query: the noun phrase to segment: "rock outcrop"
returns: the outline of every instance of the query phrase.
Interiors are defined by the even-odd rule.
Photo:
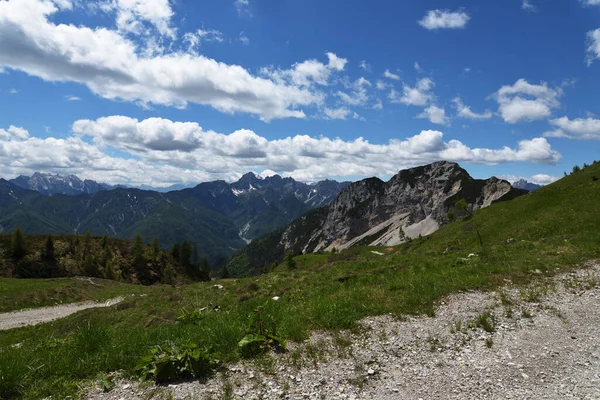
[[[441,161],[424,166],[403,170],[386,182],[376,178],[365,179],[348,185],[329,206],[307,214],[280,231],[260,242],[279,247],[277,251],[267,250],[279,257],[286,252],[304,253],[345,249],[357,245],[397,245],[410,238],[431,234],[448,222],[446,215],[459,199],[467,201],[469,211],[475,211],[498,201],[511,199],[528,192],[513,188],[509,182],[493,177],[486,180],[474,179],[456,163]],[[253,271],[264,266],[257,266],[247,253],[258,253],[250,248],[243,257],[248,268]],[[233,259],[234,264],[240,260]],[[238,271],[242,266],[236,265]]]

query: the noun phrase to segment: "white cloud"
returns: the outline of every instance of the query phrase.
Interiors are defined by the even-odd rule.
[[[396,74],[391,73],[389,70],[390,69],[386,69],[383,75],[385,77],[389,79],[396,80],[400,80],[400,76]]]
[[[561,177],[544,174],[535,174],[535,175],[528,177],[512,175],[500,175],[499,178],[504,179],[512,183],[521,180],[525,180],[528,182],[540,185],[547,185],[552,183],[560,179]]]
[[[242,32],[244,31],[240,32],[238,40],[243,44],[247,46],[250,44],[250,40],[245,33],[246,32]]]
[[[188,52],[192,54],[197,54],[196,51],[197,48],[202,45],[202,42],[218,42],[220,43],[224,41],[224,38],[222,32],[212,29],[199,29],[195,32],[188,32],[184,34],[182,39],[184,43],[188,43]]]
[[[66,100],[71,101],[80,101],[81,99],[80,97],[72,95],[66,95],[65,98]]]
[[[336,54],[329,52],[325,54],[327,55],[329,60],[328,67],[331,69],[338,71],[343,71],[348,61],[344,58],[338,57]]]
[[[359,67],[365,71],[370,72],[371,70],[371,65],[369,64],[364,60],[363,60],[359,63]]]
[[[431,123],[442,125],[449,125],[450,119],[446,116],[444,108],[440,108],[435,105],[432,105],[425,109],[424,109],[423,113],[419,114],[417,118],[429,119]]]
[[[29,135],[28,131],[22,128],[11,125],[7,130],[0,128],[0,140],[5,141],[23,141],[28,139]],[[2,149],[0,146],[0,152]]]
[[[376,103],[372,106],[372,109],[379,110],[383,109],[383,104],[381,100],[379,98]]]
[[[532,0],[522,0],[522,9],[523,9],[530,12],[537,12],[537,7],[532,4],[531,1]]]
[[[254,17],[250,9],[250,4],[249,0],[237,0],[233,3],[236,9],[239,16],[244,16],[250,18]]]
[[[425,78],[418,80],[415,87],[411,87],[405,83],[403,85],[402,94],[397,93],[393,88],[389,96],[390,101],[394,103],[398,103],[417,106],[424,106],[434,100],[435,96],[431,93],[434,83],[430,78]]]
[[[587,32],[587,54],[586,59],[588,67],[596,60],[600,60],[600,28],[592,31]]]
[[[72,128],[75,135],[64,139],[30,137],[25,129],[13,127],[0,131],[0,176],[30,174],[37,171],[74,173],[86,178],[109,182],[136,185],[145,184],[165,186],[177,182],[197,182],[218,179],[231,180],[250,170],[269,170],[304,181],[315,181],[333,176],[348,177],[389,176],[401,169],[424,164],[441,159],[471,163],[492,164],[516,162],[557,163],[561,156],[542,138],[520,141],[515,149],[504,147],[499,149],[471,148],[456,140],[444,141],[442,132],[430,130],[405,139],[394,139],[382,144],[372,144],[362,138],[350,140],[302,135],[275,140],[269,140],[249,130],[239,130],[229,134],[223,134],[204,129],[195,122],[174,122],[166,119],[152,118],[140,121],[129,117],[113,116],[94,120],[81,120],[74,123]],[[115,148],[124,158],[108,155]],[[345,116],[355,118],[352,112]]]
[[[567,117],[562,117],[556,119],[550,120],[551,124],[558,128],[554,131],[546,132],[543,136],[550,137],[560,137],[573,139],[592,140],[600,140],[600,119],[596,119],[591,117],[587,118],[580,118],[571,120]]]
[[[380,80],[377,80],[376,82],[376,86],[377,90],[386,90],[388,88],[388,84]]]
[[[271,79],[280,85],[289,85],[293,87],[309,88],[315,85],[326,86],[330,84],[329,80],[334,72],[343,70],[346,60],[338,57],[332,53],[327,53],[329,60],[328,64],[326,65],[317,60],[308,60],[300,63],[294,64],[292,68],[286,70],[270,68],[262,68],[261,74]],[[323,98],[317,98],[317,94],[310,92],[314,97],[314,103],[320,102]]]
[[[585,5],[591,6],[592,5],[600,5],[600,0],[582,0],[582,3]]]
[[[367,87],[371,87],[373,85],[363,77],[361,77],[354,82],[348,86],[353,90],[351,94],[344,93],[346,92],[338,91],[336,94],[344,103],[355,106],[363,106],[368,102],[369,98],[367,91]]]
[[[461,98],[457,97],[451,101],[455,103],[457,110],[457,117],[468,119],[479,120],[484,120],[492,118],[492,112],[488,110],[481,114],[478,114],[472,111],[470,107],[463,104]]]
[[[363,121],[363,122],[367,120],[366,119],[358,114],[359,113],[354,112],[353,115],[353,119]]]
[[[148,57],[139,55],[143,48],[119,32],[104,28],[93,28],[55,23],[53,16],[59,10],[51,2],[39,0],[0,1],[0,36],[4,42],[0,49],[0,66],[15,69],[51,82],[76,82],[84,84],[95,94],[108,99],[118,99],[148,105],[156,104],[184,108],[190,102],[210,106],[222,112],[231,113],[242,112],[256,115],[265,120],[290,117],[301,118],[305,116],[302,107],[316,106],[323,100],[321,95],[298,85],[254,76],[241,66],[224,64],[206,57],[175,52]],[[336,58],[330,60],[334,68],[340,68],[342,61]],[[143,13],[148,18],[158,21],[151,12]],[[153,3],[135,1],[135,5]]]
[[[415,70],[419,73],[424,73],[424,69],[420,66],[418,62],[415,62],[414,65]]]
[[[344,107],[340,107],[340,108],[333,109],[327,108],[324,109],[324,114],[326,115],[326,119],[338,119],[345,120],[349,115],[351,113],[348,109]]]
[[[530,182],[541,185],[547,185],[552,183],[560,179],[561,178],[557,176],[553,176],[546,174],[536,174],[527,179]]]
[[[108,0],[101,4],[100,9],[106,12],[116,12],[116,24],[120,31],[139,35],[145,32],[147,23],[153,26],[161,35],[171,37],[173,40],[176,36],[176,29],[171,26],[171,19],[174,14],[170,5],[169,0]]]
[[[555,89],[551,88],[544,82],[538,85],[530,84],[525,79],[520,79],[511,86],[507,85],[500,88],[495,97],[499,104],[499,112],[506,123],[513,123],[540,120],[550,117],[553,109],[560,105],[558,99],[562,94],[562,89],[559,88]]]
[[[18,94],[19,92],[20,91],[14,88],[11,88],[9,91],[10,94]]]
[[[470,19],[470,16],[464,11],[458,11],[452,12],[448,10],[443,10],[437,9],[428,11],[426,15],[418,22],[421,26],[428,30],[447,29],[456,29],[465,27]]]

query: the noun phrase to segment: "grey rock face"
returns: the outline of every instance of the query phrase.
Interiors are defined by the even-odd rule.
[[[465,198],[471,212],[487,206],[496,201],[513,198],[526,192],[513,189],[509,182],[492,177],[486,180],[475,180],[456,163],[442,161],[424,166],[401,171],[387,182],[372,178],[351,184],[343,190],[327,209],[326,215],[321,224],[313,228],[304,243],[298,242],[292,233],[294,226],[288,227],[283,235],[281,244],[286,248],[310,252],[321,250],[343,249],[356,245],[396,245],[404,241],[399,228],[410,238],[430,234],[447,222],[446,214],[456,201]]]

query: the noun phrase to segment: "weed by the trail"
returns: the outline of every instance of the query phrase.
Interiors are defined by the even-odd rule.
[[[170,382],[182,379],[205,377],[211,375],[219,364],[219,361],[216,355],[211,353],[205,349],[201,349],[196,345],[189,344],[184,346],[170,345],[172,346],[155,346],[146,357],[141,359],[136,368],[142,378],[152,380],[158,383]]]
[[[485,344],[487,348],[491,348],[492,347],[494,343],[492,338],[486,338],[485,340]]]
[[[556,287],[554,282],[546,281],[537,282],[526,287],[520,293],[521,298],[525,301],[535,303],[539,303],[543,297],[555,291]]]
[[[263,306],[257,307],[250,312],[248,319],[248,329],[246,335],[239,341],[238,346],[243,357],[252,357],[262,353],[271,348],[278,350],[285,349],[286,345],[285,341],[276,335],[276,329],[273,323],[269,324],[265,314],[260,315],[269,304],[267,301]]]
[[[479,315],[475,321],[474,324],[475,327],[478,327],[489,333],[491,333],[495,331],[495,319],[491,312],[487,311]]]

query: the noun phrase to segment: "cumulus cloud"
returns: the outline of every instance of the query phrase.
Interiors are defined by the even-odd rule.
[[[587,54],[586,59],[588,67],[596,60],[600,60],[600,28],[592,31],[587,32]],[[598,0],[598,1],[600,5],[600,0]]]
[[[544,136],[549,137],[560,137],[573,139],[592,140],[600,140],[600,120],[591,117],[587,118],[580,118],[572,120],[565,116],[557,119],[550,120],[550,123],[558,128],[556,130],[544,133]]]
[[[366,60],[362,60],[359,64],[359,67],[365,71],[370,72],[371,70],[371,65],[366,62]]]
[[[434,82],[429,78],[425,78],[418,80],[415,87],[410,86],[405,83],[403,84],[402,93],[397,93],[393,88],[389,95],[390,102],[418,106],[424,106],[435,99],[435,97],[431,91],[434,86]]]
[[[525,79],[520,79],[513,85],[502,86],[494,95],[499,105],[499,111],[505,122],[513,124],[519,122],[526,122],[545,119],[551,116],[552,110],[560,105],[558,98],[563,94],[560,88],[555,89],[551,88],[543,81],[538,85],[528,83]]]
[[[346,58],[342,58],[337,56],[336,54],[329,52],[325,54],[327,55],[329,60],[328,67],[331,69],[338,71],[343,71],[348,61]]]
[[[400,76],[396,74],[391,73],[389,70],[390,69],[386,69],[383,75],[385,77],[389,79],[396,80],[400,80]]]
[[[80,97],[72,95],[66,95],[65,98],[66,100],[71,101],[80,101],[81,99]]]
[[[136,185],[145,184],[163,186],[179,182],[189,183],[219,179],[232,180],[251,170],[269,170],[304,181],[314,181],[334,176],[347,177],[388,176],[402,169],[442,159],[469,163],[494,164],[516,162],[557,163],[561,155],[552,149],[544,137],[520,141],[515,149],[505,147],[498,149],[471,148],[457,140],[444,141],[442,132],[434,130],[423,131],[405,139],[393,139],[383,144],[374,144],[360,137],[353,140],[301,135],[275,140],[269,140],[252,131],[243,129],[227,134],[206,130],[194,122],[177,122],[159,118],[140,120],[122,116],[112,116],[91,120],[78,120],[71,126],[75,135],[64,139],[31,137],[26,130],[12,126],[7,129],[0,129],[0,175],[5,176],[45,171],[56,173],[74,173],[86,178],[113,183]],[[122,157],[110,156],[116,149]],[[353,113],[347,112],[346,118],[355,117]]]
[[[28,139],[29,135],[28,131],[22,128],[11,125],[8,129],[0,129],[0,140],[7,141],[23,141]]]
[[[303,62],[294,64],[291,69],[276,69],[272,67],[261,69],[261,74],[266,77],[272,80],[279,85],[286,85],[299,88],[309,88],[315,85],[326,86],[330,84],[330,79],[335,72],[343,70],[347,60],[339,57],[332,53],[327,53],[329,63],[325,64],[317,60],[307,60]],[[311,94],[314,98],[315,103],[319,103],[322,99],[322,94],[320,97],[312,91]]]
[[[256,115],[265,120],[290,117],[301,118],[305,117],[302,107],[319,105],[323,96],[306,88],[292,83],[254,76],[241,66],[227,64],[199,55],[185,54],[178,52],[144,55],[138,41],[132,41],[122,32],[101,27],[95,28],[55,23],[54,16],[60,10],[52,2],[40,0],[10,0],[0,2],[0,66],[15,69],[51,82],[76,82],[86,85],[93,93],[108,99],[118,99],[144,104],[156,104],[184,108],[190,102],[210,106],[222,112],[231,113],[241,112]],[[150,21],[159,31],[169,34],[167,22],[170,14],[165,7],[147,8],[143,5],[169,5],[168,1],[124,1],[107,3],[112,7],[120,7],[126,10],[138,20]],[[330,53],[328,69],[341,70],[345,64],[345,60]]]
[[[547,185],[552,183],[562,178],[558,176],[554,176],[546,174],[536,174],[530,177],[511,175],[504,175],[498,176],[501,178],[513,183],[522,179],[534,184],[543,185]]]
[[[170,5],[169,0],[108,0],[100,4],[100,10],[107,12],[116,12],[116,25],[121,31],[138,35],[144,32],[147,23],[153,26],[160,34],[174,39],[176,36],[176,29],[171,26],[171,19],[174,13]],[[67,8],[63,4],[71,2],[68,0],[60,0],[57,3],[61,9]]]
[[[428,30],[447,29],[457,29],[465,27],[470,19],[470,16],[464,11],[453,11],[436,9],[428,11],[424,17],[418,22],[421,26]]]
[[[350,94],[340,91],[336,94],[344,103],[355,106],[363,106],[368,102],[369,98],[367,91],[367,88],[373,86],[368,80],[363,77],[361,77],[351,84],[347,85],[352,91]]]
[[[455,104],[457,109],[457,117],[462,118],[476,120],[484,120],[492,118],[492,112],[487,109],[484,113],[478,114],[472,111],[470,107],[463,104],[462,100],[458,96],[452,100]]]
[[[442,125],[449,125],[450,119],[446,116],[444,108],[437,107],[436,105],[432,105],[424,109],[423,113],[419,114],[417,117],[418,118],[428,119],[432,123]]]

